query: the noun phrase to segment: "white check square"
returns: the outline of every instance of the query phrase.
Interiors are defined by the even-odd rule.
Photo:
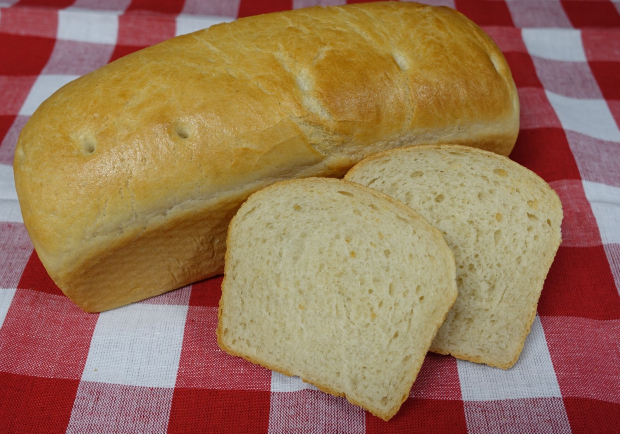
[[[299,9],[307,7],[318,6],[316,5],[323,6],[328,6],[345,5],[347,0],[293,0],[293,9]]]
[[[504,370],[461,360],[457,360],[457,364],[461,386],[463,401],[485,401],[526,398],[562,397],[560,391],[540,319],[536,317],[529,335],[526,340],[523,351],[517,363],[508,370]]]
[[[273,370],[271,378],[271,392],[294,392],[308,389],[309,390],[318,390],[316,387],[310,384],[303,382],[300,377],[294,376],[289,377],[274,371]]]
[[[11,304],[16,291],[16,289],[0,289],[0,328],[1,328]]]
[[[168,425],[172,400],[174,389],[151,388],[86,382],[82,381],[77,391],[70,419],[66,433],[71,434],[88,433],[93,434],[116,433],[146,433],[153,434],[157,433],[166,434]]]
[[[60,10],[58,13],[59,17],[57,39],[64,40],[108,44],[114,45],[117,41],[119,25],[118,13],[105,11],[73,10]]]
[[[324,393],[311,390],[305,390],[292,393],[271,393],[268,434],[275,434],[333,432],[336,433],[361,434],[366,433],[366,414],[362,408],[351,404],[342,397],[337,397]]]
[[[580,99],[567,97],[553,93],[545,90],[548,99],[559,119],[564,129],[581,133],[598,139],[616,142],[620,142],[620,132],[605,100],[601,99]]]
[[[603,244],[611,244],[613,243],[620,244],[620,188],[594,182],[586,181],[582,181],[586,197],[589,201],[598,226]]]
[[[188,306],[167,305],[133,304],[128,306],[101,313],[94,331],[82,380],[87,381],[138,386],[171,388],[175,386],[183,339],[185,322]]]
[[[8,222],[23,223],[22,217],[15,187],[12,166],[0,164],[0,222]]]
[[[199,0],[185,0],[184,3],[183,9],[181,13],[187,15],[217,16],[226,17],[235,17],[238,15],[240,0],[213,0],[209,1]]]
[[[575,61],[586,62],[586,57],[581,37],[581,33],[579,30],[569,29],[528,28],[522,30],[522,37],[525,44],[530,55],[552,60],[565,61]]]
[[[19,115],[26,116],[31,116],[39,106],[43,102],[59,89],[68,83],[78,78],[78,75],[51,75],[43,74],[37,77],[37,78],[20,110]]]
[[[207,28],[213,25],[228,22],[234,21],[234,17],[206,16],[179,15],[176,19],[176,25],[175,36],[177,36],[190,33]]]

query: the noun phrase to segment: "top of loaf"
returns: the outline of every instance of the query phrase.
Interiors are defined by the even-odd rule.
[[[15,153],[15,178],[24,221],[43,264],[55,279],[121,240],[133,239],[177,214],[194,210],[206,202],[243,189],[250,185],[303,175],[340,175],[361,158],[379,150],[404,144],[427,142],[468,143],[478,141],[499,153],[509,153],[518,131],[518,99],[509,68],[495,44],[479,28],[455,10],[408,3],[388,2],[325,8],[313,8],[247,18],[169,40],[120,59],[64,86],[38,108],[22,131]]]

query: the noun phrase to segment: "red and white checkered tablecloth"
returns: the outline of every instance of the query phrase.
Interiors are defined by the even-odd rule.
[[[519,362],[508,372],[429,353],[410,395],[398,414],[388,424],[341,399],[322,393],[295,378],[289,378],[225,354],[217,347],[215,333],[221,276],[158,297],[101,314],[85,314],[61,293],[44,271],[24,228],[14,187],[12,161],[18,133],[40,103],[62,85],[128,53],[178,35],[243,16],[314,5],[344,4],[339,0],[0,0],[0,433],[36,433],[335,432],[358,433],[620,433],[620,1],[499,0],[436,0],[428,2],[455,7],[483,27],[498,44],[511,66],[521,101],[521,132],[511,158],[540,174],[558,193],[564,205],[563,241],[544,287],[536,319]]]

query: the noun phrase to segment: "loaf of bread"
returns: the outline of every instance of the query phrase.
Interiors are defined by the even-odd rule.
[[[463,15],[449,8],[434,8],[411,3],[390,2],[297,10],[242,19],[176,38],[127,56],[66,85],[41,105],[21,132],[15,155],[15,179],[24,222],[43,265],[63,292],[85,311],[102,311],[143,299],[223,272],[227,224],[248,195],[279,180],[313,176],[342,176],[354,163],[375,152],[408,144],[453,142],[480,147],[508,155],[517,137],[519,113],[517,92],[505,59],[490,38]]]
[[[408,395],[433,338],[457,296],[454,258],[441,234],[411,209],[383,194],[354,183],[328,178],[311,178],[277,183],[250,196],[231,222],[228,234],[225,272],[219,309],[218,342],[223,350],[287,375],[296,375],[326,392],[345,398],[387,421],[395,414]]]
[[[505,157],[469,147],[445,146],[418,146],[388,151],[372,156],[355,166],[344,178],[379,190],[407,204],[443,233],[455,256],[459,296],[432,344],[431,351],[452,355],[458,358],[507,369],[517,361],[536,314],[537,303],[545,280],[561,241],[562,205],[556,193],[536,174]]]

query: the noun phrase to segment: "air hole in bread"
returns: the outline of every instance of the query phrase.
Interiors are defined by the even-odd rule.
[[[409,67],[407,60],[404,55],[401,54],[401,53],[395,52],[391,54],[393,58],[401,70],[404,71],[408,69]]]
[[[361,211],[359,209],[355,209],[354,208],[353,213],[359,216],[361,215]]]
[[[424,296],[420,296],[422,297],[419,297],[419,302],[422,303],[423,302],[425,297]]]
[[[439,195],[435,197],[435,202],[442,202],[445,198],[446,197],[442,194],[439,194]]]
[[[423,176],[424,173],[421,171],[416,171],[410,174],[411,179],[412,178],[414,178]]]
[[[338,191],[338,193],[346,196],[354,197],[355,196],[351,193],[346,191]]]
[[[505,170],[501,169],[494,169],[493,172],[498,175],[504,177],[508,176],[508,174]]]
[[[550,219],[547,219],[547,223],[551,228],[552,224]]]
[[[301,206],[297,204],[293,206],[294,210],[299,211],[301,210]]]
[[[84,153],[88,154],[92,154],[95,152],[96,148],[96,144],[94,140],[90,139],[86,139],[83,143],[83,149]]]
[[[501,237],[501,230],[499,229],[494,232],[494,237],[495,245],[498,245],[500,241]]]
[[[503,219],[503,217],[501,213],[496,213],[495,215],[495,219],[499,222],[501,222]]]
[[[183,139],[185,139],[189,138],[190,134],[189,130],[184,126],[182,125],[177,125],[175,129],[175,132],[177,136]]]
[[[386,258],[390,258],[389,257],[391,253],[390,249],[385,249],[384,252],[384,256],[385,254]]]
[[[378,211],[379,211],[379,209],[376,205],[372,204],[369,205],[373,210]]]
[[[528,219],[531,221],[538,221],[538,218],[533,214],[527,213]]]

